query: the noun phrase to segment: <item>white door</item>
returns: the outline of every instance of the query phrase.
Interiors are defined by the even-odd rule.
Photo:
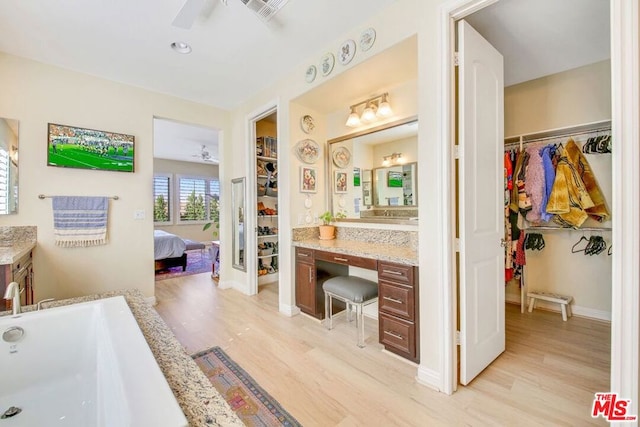
[[[504,248],[500,245],[504,234],[504,219],[501,208],[504,204],[503,151],[504,130],[503,91],[503,57],[489,43],[464,20],[458,23],[459,70],[459,139],[460,149],[459,172],[460,270],[460,383],[466,385],[505,350]]]

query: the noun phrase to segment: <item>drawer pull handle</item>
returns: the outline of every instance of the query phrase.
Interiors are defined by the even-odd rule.
[[[348,262],[348,259],[344,258],[337,257],[333,257],[335,258],[333,259],[337,261]]]
[[[298,256],[305,257],[309,257],[309,254],[305,253],[299,253]]]
[[[401,272],[396,271],[392,270],[383,269],[383,273],[385,273],[394,275],[399,276],[403,275],[403,273]]]
[[[309,282],[312,282],[313,280],[312,269],[309,269]]]
[[[404,304],[404,301],[403,301],[399,299],[394,298],[386,296],[384,296],[383,299],[389,301],[399,304]]]
[[[404,337],[398,334],[388,331],[385,330],[384,333],[393,337],[397,339],[404,340]]]

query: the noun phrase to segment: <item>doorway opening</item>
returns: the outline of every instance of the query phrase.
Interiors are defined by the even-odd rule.
[[[248,170],[254,170],[249,181],[251,190],[255,192],[254,202],[247,205],[247,209],[252,215],[255,232],[248,243],[248,248],[246,252],[248,259],[248,272],[250,279],[250,296],[265,290],[272,292],[278,292],[280,274],[279,261],[279,224],[278,155],[280,147],[278,143],[278,116],[277,107],[273,106],[250,120],[250,147],[249,151],[252,155],[252,167]]]
[[[461,158],[470,159],[486,165],[489,158],[492,162],[499,158],[498,168],[491,167],[486,170],[477,167],[472,169],[476,175],[471,178],[476,183],[490,183],[496,172],[500,170],[499,185],[505,185],[502,168],[507,169],[507,161],[502,147],[505,137],[521,135],[525,146],[520,146],[514,151],[530,153],[534,146],[539,150],[550,144],[567,144],[570,137],[577,143],[580,150],[590,137],[598,137],[600,130],[592,135],[586,132],[580,133],[584,126],[601,119],[610,120],[612,116],[611,109],[611,93],[609,52],[607,48],[605,59],[589,57],[584,62],[573,67],[567,67],[564,57],[549,56],[548,43],[542,50],[545,55],[537,56],[533,46],[537,40],[533,31],[523,31],[518,40],[517,32],[507,30],[502,25],[516,24],[522,27],[522,23],[531,21],[538,25],[544,20],[535,18],[535,13],[541,9],[539,2],[525,2],[504,1],[484,8],[470,15],[464,16],[464,20],[470,22],[471,32],[475,27],[481,38],[488,39],[491,45],[500,45],[502,36],[508,36],[510,43],[503,44],[500,51],[505,57],[505,86],[504,99],[494,98],[504,106],[504,124],[500,131],[493,132],[493,142],[498,138],[500,147],[469,147],[465,139],[471,132],[461,131]],[[519,329],[534,328],[538,327],[525,323],[542,316],[536,311],[532,314],[523,314],[511,307],[507,307],[507,322],[505,327],[505,301],[522,304],[527,300],[523,296],[527,293],[520,291],[519,284],[523,283],[532,287],[540,288],[547,293],[562,294],[573,294],[575,311],[585,316],[607,321],[611,319],[612,277],[612,257],[608,257],[606,250],[600,259],[583,256],[579,261],[570,250],[573,245],[582,235],[565,229],[544,230],[540,228],[541,241],[547,240],[547,250],[539,253],[523,250],[519,252],[527,255],[530,260],[524,269],[525,273],[518,271],[516,275],[518,282],[511,280],[506,289],[506,299],[503,288],[496,293],[493,284],[483,289],[481,285],[495,276],[503,274],[501,269],[495,259],[483,259],[468,272],[476,275],[465,279],[465,264],[458,269],[457,278],[462,281],[455,293],[457,306],[455,312],[460,314],[461,339],[462,343],[458,357],[461,365],[459,375],[454,374],[454,390],[459,378],[461,384],[467,384],[497,356],[504,351],[504,343],[500,346],[500,331],[504,340],[504,329],[513,336]],[[461,197],[474,198],[472,208],[482,206],[486,209],[494,209],[493,213],[502,217],[499,223],[507,222],[507,229],[511,229],[508,216],[504,218],[505,211],[504,198],[499,195],[507,189],[497,186],[489,191],[476,185],[473,189],[461,188]],[[525,43],[527,50],[520,47],[518,51],[525,51],[539,62],[548,62],[553,65],[566,67],[555,70],[551,67],[531,80],[514,80],[513,75],[526,75],[535,67],[511,63],[509,56],[516,56],[510,48],[514,41]],[[594,158],[587,156],[593,165],[592,170],[603,189],[604,197],[611,202],[613,192],[611,182],[613,172],[611,157]],[[587,345],[595,345],[602,356],[598,363],[605,367],[600,374],[600,382],[593,384],[595,393],[602,387],[609,388],[608,376],[610,359],[609,338],[610,332],[606,326],[599,336],[600,342],[591,342]],[[594,106],[588,102],[580,103],[577,109],[575,105],[572,110],[555,109],[563,104],[557,100],[572,91],[594,95],[596,90],[602,97],[599,104]],[[496,303],[494,311],[490,313],[491,319],[483,324],[472,333],[465,324],[465,316],[477,321],[484,313],[469,312],[470,307],[481,307],[499,299],[502,303]],[[562,318],[557,314],[557,325],[542,319],[539,324],[553,332],[560,330],[569,330],[568,335],[557,334],[556,342],[570,342],[571,327],[562,324]],[[611,222],[584,224],[610,246],[612,231]],[[465,347],[477,338],[494,338],[494,342],[489,344],[490,349],[482,348],[466,360]],[[604,46],[608,47],[607,39],[609,35],[608,3],[605,10],[595,13],[602,21],[598,25],[606,34]],[[473,250],[473,237],[466,236],[463,231],[461,235],[462,259]],[[496,245],[500,242],[491,234],[481,232],[491,243],[484,242],[484,252]],[[481,87],[478,92],[468,92],[469,97],[477,96],[476,101],[484,97],[491,97],[491,92]],[[567,266],[575,263],[585,263],[583,268],[578,268],[570,278],[563,275],[569,272]],[[478,366],[470,368],[471,374],[464,371],[478,359],[477,353],[486,353],[487,359],[481,362]],[[518,19],[516,6],[527,8],[527,3],[531,3],[532,8],[525,12],[526,18]],[[529,225],[547,227],[557,225],[530,218]],[[536,94],[545,93],[548,105],[536,105]],[[501,203],[491,203],[492,207],[477,202],[478,198]],[[479,67],[473,70],[476,77],[487,70]],[[479,217],[474,216],[476,230],[481,229],[482,223],[478,222]],[[542,348],[550,345],[550,341],[541,340],[538,345]],[[574,7],[571,11],[574,15],[582,16],[580,11]],[[460,117],[465,116],[464,106],[459,105]],[[499,21],[502,12],[510,21]],[[590,85],[578,90],[579,85],[588,81]],[[526,207],[516,208],[516,222],[518,217],[518,211],[524,211]],[[595,2],[592,7],[601,7],[604,2]],[[522,231],[522,237],[536,230]],[[460,130],[465,126],[464,119],[461,119]],[[571,32],[567,36],[573,38],[576,33]],[[526,144],[526,138],[532,141],[532,145]],[[562,40],[555,39],[557,44],[562,44]],[[465,298],[474,298],[472,302],[466,301]],[[519,353],[511,351],[509,357]],[[467,293],[468,286],[472,288],[471,293]],[[589,8],[587,4],[583,2],[582,7]],[[572,286],[581,282],[581,287]],[[488,122],[492,120],[493,116],[488,116]],[[603,371],[607,374],[602,381]],[[457,76],[459,82],[464,76]],[[588,41],[582,40],[587,46],[588,51]],[[561,91],[559,96],[553,91]],[[571,31],[565,24],[564,29]],[[465,180],[458,185],[464,186]],[[523,223],[518,230],[524,229]],[[460,49],[461,40],[457,40]],[[511,185],[518,185],[513,180]],[[464,224],[459,225],[464,231]],[[462,24],[458,20],[458,26],[467,24]],[[499,286],[498,279],[494,283]],[[586,275],[583,280],[581,274]],[[503,228],[501,224],[497,229]],[[506,195],[510,196],[511,190]]]

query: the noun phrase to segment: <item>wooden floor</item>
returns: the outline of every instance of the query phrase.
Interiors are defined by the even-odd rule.
[[[218,345],[305,426],[561,426],[607,425],[601,418],[595,420],[590,417],[593,394],[598,391],[609,391],[610,324],[574,317],[563,323],[560,314],[536,310],[532,313],[520,314],[519,307],[508,304],[506,309],[507,351],[467,387],[461,387],[451,397],[415,383],[416,367],[382,352],[382,346],[377,343],[377,322],[370,319],[366,322],[367,348],[357,348],[355,327],[338,318],[332,331],[327,331],[318,321],[303,315],[290,318],[278,313],[277,285],[262,286],[257,296],[247,297],[234,290],[219,290],[207,273],[156,282],[157,310],[189,353]]]

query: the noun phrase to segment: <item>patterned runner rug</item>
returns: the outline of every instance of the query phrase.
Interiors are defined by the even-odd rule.
[[[256,381],[226,355],[223,350],[218,347],[214,347],[191,356],[214,386],[226,400],[246,426],[300,426],[293,416],[281,407],[279,403],[258,385]]]

